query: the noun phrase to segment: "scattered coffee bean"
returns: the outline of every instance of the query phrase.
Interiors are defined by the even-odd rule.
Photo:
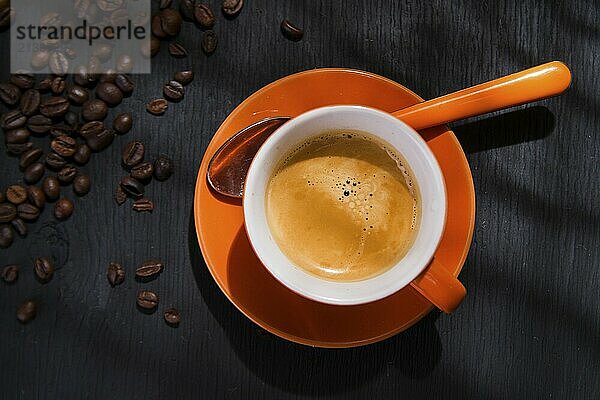
[[[38,85],[37,84],[37,88],[42,94],[51,90],[51,84],[53,79],[49,77],[40,81]]]
[[[22,218],[16,218],[11,222],[12,228],[13,226],[14,231],[16,231],[18,235],[22,237],[26,237],[28,232],[27,226],[26,225]]]
[[[0,223],[6,223],[10,222],[16,217],[17,213],[16,207],[12,204],[8,203],[0,203]]]
[[[130,73],[133,68],[133,59],[128,54],[124,54],[119,57],[116,62],[116,68],[119,73]]]
[[[162,31],[168,36],[174,36],[178,35],[181,29],[182,23],[182,18],[180,13],[176,10],[171,8],[166,8],[168,9],[161,10],[158,15],[159,15]],[[155,36],[160,37],[159,34]]]
[[[104,62],[108,60],[112,57],[113,48],[110,44],[106,43],[100,43],[94,47],[93,52],[92,50],[92,55],[96,57],[102,62]]]
[[[26,168],[35,162],[42,156],[43,152],[40,148],[33,148],[21,154],[19,162],[19,166],[23,169]]]
[[[86,144],[79,144],[76,148],[74,153],[72,157],[73,161],[79,165],[84,165],[88,163],[91,157],[91,151],[90,147]]]
[[[84,139],[88,139],[87,138],[100,133],[106,129],[104,123],[100,121],[90,121],[92,122],[88,122],[81,126],[79,133]]]
[[[46,201],[46,197],[43,190],[40,187],[36,186],[29,186],[27,189],[27,195],[29,202],[35,206],[39,209],[42,209],[44,206]]]
[[[142,54],[147,58],[154,57],[160,52],[160,48],[161,44],[160,39],[153,35],[151,35],[150,43],[142,48]]]
[[[19,88],[15,85],[11,83],[0,83],[0,98],[3,102],[9,106],[15,106],[19,101],[21,96],[21,92]]]
[[[148,180],[152,177],[154,170],[153,164],[150,162],[142,162],[132,167],[130,173],[131,177],[142,182],[144,182]]]
[[[70,111],[65,114],[64,119],[66,124],[70,126],[72,128],[76,130],[79,128],[80,122],[79,114],[71,111]]]
[[[92,151],[97,152],[101,151],[107,148],[113,141],[115,136],[114,132],[110,129],[105,129],[102,131],[91,135],[86,138],[86,142],[89,147]]]
[[[181,83],[177,82],[178,81],[173,80],[164,85],[163,89],[163,93],[166,98],[172,101],[177,102],[182,100],[184,96],[185,91]]]
[[[137,298],[137,303],[140,308],[147,310],[152,310],[156,308],[158,304],[159,300],[158,296],[154,292],[148,291],[139,291]]]
[[[185,48],[184,46],[179,43],[175,42],[173,42],[169,44],[168,49],[171,56],[177,58],[184,58],[188,56],[188,52]]]
[[[105,119],[108,112],[108,108],[106,103],[100,99],[94,99],[88,101],[83,104],[82,112],[83,118],[87,121],[100,121]]]
[[[30,136],[30,132],[25,128],[17,128],[19,129],[10,130],[5,132],[5,142],[8,144],[21,144],[27,142]]]
[[[113,122],[113,128],[117,133],[122,134],[129,132],[132,126],[133,120],[131,113],[119,113],[115,118]]]
[[[197,23],[202,27],[208,29],[213,27],[215,23],[215,19],[214,14],[211,9],[209,5],[205,4],[196,4],[194,11],[194,16]]]
[[[50,70],[55,74],[60,76],[64,76],[69,70],[69,61],[65,54],[59,51],[52,51],[48,63]]]
[[[161,17],[159,13],[158,13],[154,15],[153,16],[151,20],[151,29],[152,35],[160,39],[163,39],[167,37],[167,35],[164,31],[162,27],[162,21]]]
[[[45,116],[49,118],[55,118],[63,116],[68,112],[70,104],[68,100],[62,97],[50,97],[43,100],[40,105],[40,113]]]
[[[135,140],[131,141],[124,146],[122,152],[122,162],[128,169],[138,164],[143,161],[144,156],[145,152],[145,147],[142,142]]]
[[[10,247],[14,239],[14,233],[12,227],[9,225],[3,224],[1,225],[0,226],[0,248],[6,248]]]
[[[165,113],[168,108],[168,103],[165,99],[159,98],[160,99],[155,99],[151,101],[151,102],[147,104],[146,108],[148,112],[154,115],[161,115]]]
[[[48,64],[50,56],[50,52],[46,50],[41,50],[39,51],[33,52],[30,64],[34,70],[39,70],[45,68]]]
[[[188,21],[194,21],[195,19],[195,5],[196,1],[194,0],[180,0],[179,5],[179,10],[183,18],[184,19]]]
[[[62,136],[72,136],[75,132],[75,130],[66,124],[62,123],[60,123],[51,127],[50,131],[50,135],[55,138]]]
[[[281,22],[281,31],[286,38],[292,41],[300,41],[302,38],[304,33],[302,29],[293,25],[289,20],[285,19]]]
[[[68,184],[72,183],[76,176],[77,176],[78,172],[77,168],[73,166],[67,165],[58,172],[57,175],[58,180],[63,184]]]
[[[33,301],[29,300],[24,302],[18,307],[16,315],[18,320],[22,323],[27,323],[35,319],[37,311],[37,304]]]
[[[66,82],[64,78],[60,77],[55,77],[52,81],[50,88],[52,92],[56,95],[58,95],[62,94],[65,90],[66,86]]]
[[[120,185],[118,185],[115,191],[114,197],[115,201],[118,205],[122,205],[126,200],[127,199],[127,195]]]
[[[61,198],[55,203],[54,208],[54,215],[56,219],[62,220],[66,220],[72,215],[74,208],[72,201],[66,198]]]
[[[212,54],[215,50],[217,46],[217,37],[214,31],[210,30],[203,32],[201,43],[201,46],[204,53],[208,55]]]
[[[168,179],[172,174],[174,169],[172,160],[165,156],[161,155],[155,160],[154,165],[154,177],[160,181],[164,181]]]
[[[121,180],[120,185],[122,189],[126,195],[135,199],[138,199],[142,197],[144,193],[144,185],[135,179],[130,177],[123,177]]]
[[[77,143],[75,139],[69,136],[64,135],[58,137],[51,141],[50,148],[59,155],[63,157],[68,157],[72,156],[75,152],[76,147]]]
[[[24,181],[29,184],[33,184],[38,182],[44,175],[45,171],[45,167],[43,163],[37,162],[27,167],[24,172],[23,177]]]
[[[46,116],[40,115],[34,115],[27,120],[27,128],[32,132],[38,134],[44,134],[48,132],[52,127],[52,120]]]
[[[125,276],[125,271],[121,264],[114,262],[110,262],[107,271],[107,277],[109,282],[112,287],[119,285],[124,282]]]
[[[32,142],[26,142],[28,143],[18,144],[6,144],[6,149],[7,153],[17,156],[20,156],[22,153],[31,149],[34,147]]]
[[[73,183],[73,189],[75,193],[79,196],[83,196],[90,192],[91,182],[89,176],[83,174],[79,174],[74,178]]]
[[[163,269],[163,265],[161,261],[157,260],[149,260],[142,263],[136,270],[136,277],[141,278],[150,278],[154,277],[160,273],[161,273]]]
[[[112,69],[109,69],[101,75],[99,79],[99,83],[113,83],[114,85],[116,78],[117,74],[116,70]]]
[[[49,176],[44,179],[42,183],[42,188],[47,200],[52,201],[57,199],[60,195],[60,183],[57,178],[53,176]]]
[[[29,89],[22,95],[20,103],[20,107],[23,114],[27,116],[31,116],[37,112],[39,108],[41,100],[41,96],[39,91],[34,89]]]
[[[154,205],[152,201],[150,199],[146,198],[142,198],[142,199],[135,200],[133,204],[132,209],[137,212],[145,212],[143,211],[152,212],[154,209]]]
[[[42,282],[48,282],[52,277],[54,273],[55,269],[54,262],[48,257],[39,257],[34,260],[34,271],[37,278]]]
[[[167,324],[171,326],[175,326],[179,325],[180,321],[180,314],[178,310],[174,308],[168,308],[164,313],[164,319]]]
[[[96,89],[96,96],[102,100],[106,103],[111,106],[115,106],[121,103],[123,98],[123,94],[120,90],[115,84],[111,83],[104,82],[99,84]]]
[[[241,10],[244,4],[244,0],[223,0],[223,2],[222,9],[224,14],[229,17],[235,17]]]
[[[15,74],[11,75],[10,82],[18,87],[23,90],[25,90],[33,88],[35,83],[35,78],[33,75],[25,73],[20,73],[22,74]]]
[[[15,205],[19,205],[27,200],[27,191],[23,186],[19,185],[12,185],[7,188],[6,193],[6,199],[11,203]]]
[[[0,127],[5,130],[10,130],[20,128],[25,125],[27,121],[27,117],[19,110],[14,110],[4,113],[0,118]]]
[[[192,70],[188,70],[186,71],[181,71],[176,73],[174,77],[174,80],[180,83],[185,86],[192,82],[194,78],[194,74]]]
[[[134,88],[134,83],[129,75],[123,74],[119,74],[115,77],[115,81],[114,83],[123,94],[127,96],[131,94],[133,92]]]
[[[88,90],[80,86],[72,86],[68,91],[67,95],[69,100],[74,104],[78,105],[82,105],[83,104],[89,100],[89,94]]]
[[[46,156],[45,162],[48,167],[54,170],[59,170],[66,166],[67,162],[63,157],[53,152],[48,153]]]
[[[84,86],[92,86],[96,82],[97,78],[94,74],[91,74],[86,66],[80,66],[75,69],[74,73],[73,80],[77,85]]]
[[[6,265],[8,266],[3,267],[1,274],[2,279],[7,283],[13,283],[17,280],[20,267],[17,265]]]
[[[159,4],[159,8],[161,9],[170,8],[172,4],[172,0],[160,0]]]
[[[18,204],[17,209],[18,217],[28,222],[37,220],[40,214],[40,210],[32,204],[27,203],[23,203],[19,205]]]

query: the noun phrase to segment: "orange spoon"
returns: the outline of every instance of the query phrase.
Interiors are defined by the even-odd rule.
[[[417,104],[391,114],[406,123],[414,129],[419,130],[518,105],[558,95],[569,87],[571,80],[571,73],[566,65],[556,60],[516,73]],[[291,117],[274,117],[262,120],[240,131],[222,145],[212,158],[208,166],[207,179],[210,186],[219,193],[231,197],[241,198],[246,174],[254,156],[264,141]]]

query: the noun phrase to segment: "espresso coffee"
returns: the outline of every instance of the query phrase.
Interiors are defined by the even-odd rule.
[[[306,141],[287,154],[276,168],[269,181],[266,196],[266,214],[271,233],[282,252],[297,266],[315,276],[335,281],[356,281],[371,278],[384,272],[397,263],[407,252],[414,240],[420,217],[419,189],[406,162],[389,144],[364,132],[341,130],[324,132]]]

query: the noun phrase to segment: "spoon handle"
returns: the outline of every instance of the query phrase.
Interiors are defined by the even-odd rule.
[[[414,129],[419,130],[518,105],[558,95],[569,87],[571,80],[571,73],[566,65],[558,61],[553,61],[529,69],[471,87],[420,103],[393,113],[395,117],[399,118]]]

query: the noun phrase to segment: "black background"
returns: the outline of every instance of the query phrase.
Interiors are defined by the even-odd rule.
[[[600,393],[599,201],[598,197],[600,58],[600,8],[591,1],[438,2],[365,0],[329,1],[282,1],[248,0],[239,17],[229,22],[218,12],[218,50],[209,59],[200,52],[200,31],[187,22],[179,39],[193,53],[187,60],[170,59],[164,42],[162,53],[153,60],[153,75],[136,77],[137,91],[117,109],[135,111],[134,129],[84,167],[94,181],[92,193],[75,201],[76,212],[68,222],[56,223],[47,208],[26,239],[18,239],[9,250],[0,250],[1,264],[20,263],[23,267],[16,285],[0,284],[0,398],[312,398],[556,398],[593,399]],[[226,300],[210,277],[200,255],[192,219],[193,191],[198,167],[206,147],[217,127],[238,103],[265,84],[289,74],[311,68],[337,66],[364,69],[392,78],[427,99],[554,59],[565,61],[573,71],[573,84],[565,95],[507,112],[452,124],[472,167],[477,197],[477,215],[473,245],[460,277],[470,294],[454,315],[432,314],[408,331],[380,343],[356,349],[322,350],[289,343],[266,333],[247,320]],[[128,206],[117,207],[111,199],[115,183],[124,173],[119,164],[120,147],[132,138],[143,139],[151,156],[163,151],[177,161],[176,173],[167,183],[152,183],[147,190],[158,206],[153,214],[134,214]],[[197,75],[183,102],[171,106],[165,117],[152,117],[144,111],[145,102],[161,94],[161,86],[175,71],[192,65]],[[151,256],[164,260],[167,269],[158,280],[146,285],[133,281],[133,267]],[[31,267],[33,257],[49,254],[59,259],[60,269],[49,284],[36,283]],[[142,287],[156,290],[161,296],[160,312],[146,316],[135,308],[135,293]],[[29,297],[40,302],[37,319],[23,326],[14,317],[18,304]],[[112,260],[123,262],[128,272],[126,283],[114,289],[106,283],[106,265]],[[305,39],[297,44],[284,40],[278,28],[284,16],[305,28]],[[1,188],[21,179],[16,159],[1,155]],[[183,322],[175,330],[162,321],[162,310],[171,304],[181,309]],[[8,53],[8,33],[1,34],[1,54]],[[8,77],[8,59],[5,55],[1,75]]]

